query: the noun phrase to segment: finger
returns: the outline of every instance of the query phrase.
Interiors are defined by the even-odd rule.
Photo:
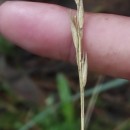
[[[75,59],[75,54],[70,28],[70,19],[69,10],[65,8],[58,6],[54,5],[37,3],[23,2],[7,2],[0,7],[0,29],[1,33],[9,39],[14,42],[19,46],[27,50],[39,55],[47,57],[65,60],[71,60],[71,61]],[[85,14],[84,37],[84,49],[87,54],[88,52],[88,58],[89,68],[92,70],[103,74],[130,79],[130,62],[129,58],[130,54],[130,36],[129,38],[130,30],[130,18],[121,16],[102,14]]]
[[[0,22],[0,29],[2,34],[15,43],[23,48],[39,55],[59,59],[68,59],[67,54],[68,56],[69,49],[72,44],[73,47],[72,41],[71,37],[70,24],[68,13],[67,11],[66,13],[66,9],[57,6],[46,4],[36,3],[24,2],[7,2],[1,6],[0,17],[1,21]],[[64,21],[64,17],[66,18]]]

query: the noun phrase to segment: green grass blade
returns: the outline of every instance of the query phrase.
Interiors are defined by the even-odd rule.
[[[63,74],[58,74],[57,77],[57,83],[58,91],[60,98],[60,99],[62,106],[62,113],[64,117],[67,122],[71,122],[72,123],[74,119],[74,107],[72,102],[70,102],[72,97],[70,87],[68,82],[66,78]]]

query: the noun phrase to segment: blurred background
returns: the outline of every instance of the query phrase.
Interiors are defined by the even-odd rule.
[[[80,105],[79,88],[77,67],[73,65],[59,61],[54,60],[41,57],[31,54],[11,44],[11,43],[1,36],[0,37],[0,130],[67,130],[80,130]],[[127,80],[111,78],[113,77],[103,76],[103,80],[100,83],[100,88],[98,91],[99,96],[91,101],[96,103],[89,123],[88,130],[130,130],[130,90],[129,83]],[[130,0],[84,0],[85,11],[96,12],[111,13],[123,15],[130,16]],[[87,108],[90,100],[93,93],[94,87],[96,85],[100,75],[90,72],[87,86],[85,92],[85,109]],[[61,5],[66,7],[75,8],[74,0],[30,0],[36,2],[45,2],[57,4]],[[4,2],[6,0],[1,0],[0,3]],[[93,109],[92,105],[90,108]]]

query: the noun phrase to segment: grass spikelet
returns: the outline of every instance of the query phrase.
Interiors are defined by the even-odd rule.
[[[84,88],[86,84],[87,80],[87,71],[88,67],[87,62],[87,57],[84,52],[82,47],[83,31],[84,19],[84,15],[83,0],[75,0],[75,2],[77,6],[77,11],[76,15],[71,17],[71,28],[73,40],[76,52],[76,57],[78,68],[79,75],[80,89],[81,106],[81,130],[84,130]]]

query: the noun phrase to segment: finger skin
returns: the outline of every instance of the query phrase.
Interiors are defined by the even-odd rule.
[[[0,6],[0,31],[5,37],[14,42],[19,46],[31,52],[41,56],[63,60],[67,60],[72,62],[75,61],[75,50],[73,45],[71,32],[70,27],[70,10],[56,5],[39,3],[27,2],[6,2]],[[130,18],[127,17],[108,14],[97,14],[85,13],[84,35],[83,42],[84,49],[86,54],[88,54],[88,59],[89,69],[96,72],[103,74],[130,79],[130,36]]]

